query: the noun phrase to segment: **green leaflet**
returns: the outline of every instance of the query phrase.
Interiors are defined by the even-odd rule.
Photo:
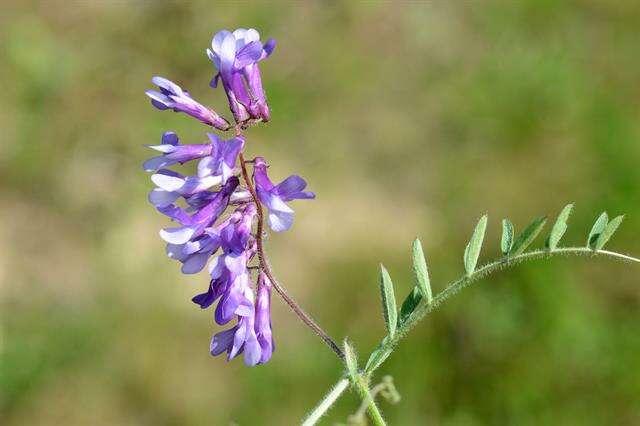
[[[507,255],[511,249],[513,245],[514,231],[514,227],[512,223],[509,219],[503,219],[502,224],[502,228],[501,249],[503,254]]]
[[[388,272],[382,264],[381,266],[380,285],[382,304],[385,321],[389,336],[393,337],[397,327],[397,311],[393,285]]]
[[[595,250],[597,241],[607,226],[608,222],[608,216],[606,212],[603,212],[597,219],[592,228],[588,237],[587,243],[587,247]]]
[[[545,224],[547,219],[546,217],[541,217],[536,219],[521,232],[515,240],[512,248],[510,252],[509,251],[509,256],[516,256],[524,252],[529,245],[534,241],[537,236],[541,231]]]
[[[475,270],[482,246],[487,224],[487,215],[484,215],[478,222],[471,238],[465,249],[464,258],[464,263],[467,276],[471,275]]]
[[[611,237],[614,234],[624,218],[625,216],[621,215],[616,217],[610,221],[602,232],[598,237],[595,243],[595,250],[601,250]]]
[[[545,243],[546,248],[552,251],[556,249],[557,245],[565,233],[567,229],[567,222],[572,211],[574,205],[572,203],[565,206],[558,216],[558,217],[552,228],[550,234]]]
[[[416,283],[423,296],[426,298],[427,303],[430,303],[432,299],[432,292],[431,292],[429,276],[426,262],[422,247],[420,240],[416,238],[414,241],[412,253],[413,267]]]
[[[402,324],[411,314],[419,304],[422,300],[423,296],[418,286],[415,286],[406,298],[401,306],[400,312],[399,323]]]
[[[370,372],[375,370],[381,364],[386,360],[393,350],[391,347],[384,348],[387,342],[388,337],[385,337],[377,346],[372,352],[366,364],[365,368],[365,372]]]

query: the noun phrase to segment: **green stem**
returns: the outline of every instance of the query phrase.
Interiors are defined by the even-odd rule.
[[[349,384],[349,379],[344,378],[339,381],[325,397],[307,417],[302,424],[302,426],[314,426],[326,413],[347,388]]]
[[[613,259],[640,263],[640,259],[618,253],[605,250],[594,250],[584,247],[573,247],[569,248],[559,248],[552,251],[546,250],[537,250],[525,253],[509,258],[505,258],[492,262],[477,269],[472,274],[463,276],[450,284],[430,301],[417,308],[398,328],[393,338],[385,338],[380,344],[379,352],[390,354],[394,348],[406,335],[410,330],[428,314],[435,310],[446,300],[462,289],[500,269],[528,260],[547,258],[557,255],[585,255],[609,257]],[[375,425],[385,425],[385,422],[368,387],[368,381],[373,371],[380,367],[387,357],[385,356],[379,361],[367,366],[363,374],[358,373],[356,361],[351,368],[347,362],[347,365],[352,384],[367,407],[367,411]],[[347,381],[342,379],[307,418],[303,424],[305,426],[310,426],[316,423],[320,418],[336,401],[346,389]]]
[[[558,248],[552,251],[546,250],[537,250],[525,253],[509,258],[504,258],[490,263],[479,268],[471,274],[461,277],[447,286],[444,290],[434,297],[430,303],[424,304],[416,309],[403,323],[397,330],[392,338],[387,338],[380,345],[380,352],[385,353],[390,353],[400,340],[402,340],[411,329],[427,315],[439,307],[445,300],[454,295],[462,289],[492,273],[503,268],[523,261],[551,257],[557,255],[588,255],[609,257],[618,260],[636,262],[640,263],[640,259],[614,252],[603,250],[595,250],[584,247],[572,247],[570,248]],[[365,371],[368,376],[384,362],[384,358],[382,362],[374,363]]]
[[[386,422],[383,418],[381,413],[375,402],[375,400],[370,391],[368,385],[367,381],[361,374],[352,380],[352,383],[363,402],[367,404],[367,411],[374,425],[379,426],[386,426]]]

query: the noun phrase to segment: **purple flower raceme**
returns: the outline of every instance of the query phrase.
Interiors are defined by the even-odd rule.
[[[260,40],[260,34],[254,29],[238,29],[232,32],[225,30],[219,32],[212,38],[211,49],[207,49],[207,55],[218,71],[211,82],[211,87],[216,87],[220,79],[227,95],[230,108],[236,121],[240,123],[252,119],[261,119],[269,122],[270,113],[262,83],[258,62],[269,57],[275,48],[275,40],[269,39],[264,45]]]
[[[270,312],[272,283],[265,272],[261,256],[256,256],[262,236],[256,234],[256,221],[262,219],[256,203],[260,202],[267,208],[270,227],[279,233],[292,225],[293,211],[286,203],[294,199],[315,198],[313,193],[304,191],[307,183],[298,176],[291,176],[275,186],[267,175],[267,164],[262,157],[254,158],[252,180],[243,184],[239,178],[243,169],[237,163],[245,146],[245,139],[240,135],[227,140],[209,132],[207,143],[183,145],[174,132],[165,132],[159,145],[148,146],[160,154],[144,162],[143,167],[156,187],[149,192],[148,201],[160,212],[172,220],[176,225],[160,230],[160,236],[166,243],[166,255],[180,263],[184,274],[196,274],[208,266],[210,280],[206,291],[193,297],[192,301],[204,309],[215,305],[213,317],[217,324],[226,325],[235,321],[228,329],[214,334],[209,348],[212,355],[226,353],[228,361],[243,353],[245,364],[252,366],[268,362],[274,350]],[[276,42],[272,40],[263,45],[256,30],[222,31],[214,37],[209,56],[219,71],[213,81],[221,80],[228,97],[230,107],[238,124],[250,119],[269,120],[269,114],[257,64],[272,52]],[[146,92],[157,108],[184,112],[217,129],[226,130],[230,124],[212,110],[193,100],[185,90],[166,79],[154,77],[153,81],[161,90]],[[197,161],[196,175],[185,175],[169,167]],[[250,188],[255,187],[258,199],[253,198]]]
[[[151,98],[152,105],[161,110],[171,109],[175,112],[183,112],[197,119],[205,124],[212,126],[220,130],[228,130],[231,125],[214,111],[204,106],[190,97],[189,93],[173,82],[165,78],[156,76],[152,78],[152,83],[158,87],[160,91],[149,90],[145,93]]]
[[[263,157],[256,157],[254,164],[254,178],[256,186],[256,191],[260,200],[269,210],[268,216],[269,224],[272,230],[276,232],[281,232],[289,229],[293,222],[293,215],[294,211],[288,206],[286,202],[296,199],[314,199],[316,195],[312,192],[307,192],[303,191],[307,185],[306,181],[299,176],[295,175],[290,176],[276,186],[272,183],[267,174],[267,168],[268,166]]]

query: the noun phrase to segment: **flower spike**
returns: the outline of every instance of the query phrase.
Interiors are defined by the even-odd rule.
[[[277,185],[273,185],[266,172],[267,164],[262,156],[247,162],[242,154],[246,144],[241,131],[247,120],[268,121],[270,116],[257,63],[269,56],[275,47],[273,39],[263,44],[256,29],[240,29],[233,32],[222,31],[215,35],[208,55],[218,70],[213,86],[220,80],[229,100],[229,106],[237,123],[235,137],[224,139],[213,133],[207,133],[207,143],[181,144],[177,133],[169,131],[163,133],[160,144],[147,146],[158,153],[143,164],[155,187],[149,192],[148,199],[158,212],[168,217],[175,225],[160,230],[159,235],[166,243],[166,256],[180,263],[183,274],[197,274],[207,267],[209,278],[205,291],[193,297],[192,301],[203,309],[211,308],[215,322],[228,328],[213,334],[210,344],[210,353],[215,356],[225,353],[228,361],[243,353],[245,365],[253,366],[266,363],[272,356],[274,349],[271,316],[271,291],[274,286],[291,306],[296,305],[274,282],[262,251],[263,205],[268,209],[268,221],[274,231],[279,232],[290,228],[294,214],[287,204],[290,200],[316,197],[313,193],[304,191],[307,183],[298,176],[291,176]],[[185,113],[219,130],[229,130],[230,124],[214,111],[197,102],[177,84],[159,76],[151,80],[160,89],[146,92],[155,108]],[[197,163],[195,175],[184,174],[171,168],[186,163]],[[293,310],[318,332],[319,328],[299,307]],[[245,170],[248,164],[253,164],[253,176]]]

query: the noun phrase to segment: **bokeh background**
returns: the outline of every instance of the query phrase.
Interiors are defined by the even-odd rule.
[[[609,248],[640,255],[640,144],[640,55],[640,9],[635,1],[298,2],[260,3],[83,1],[1,2],[0,12],[0,423],[4,425],[294,425],[337,379],[342,369],[331,354],[276,297],[273,311],[277,352],[268,365],[252,368],[208,355],[209,336],[219,327],[188,299],[206,286],[206,274],[184,277],[166,256],[156,231],[167,222],[145,202],[151,183],[139,165],[152,153],[141,146],[158,141],[163,130],[176,130],[185,142],[202,142],[206,128],[186,116],[153,110],[144,94],[154,74],[171,78],[188,88],[195,98],[225,111],[224,93],[207,88],[213,70],[203,51],[219,28],[254,27],[279,41],[275,55],[261,66],[274,121],[248,132],[248,153],[268,157],[274,179],[298,172],[307,178],[318,200],[297,203],[293,230],[269,238],[268,250],[277,275],[294,296],[335,338],[350,336],[364,358],[384,332],[378,297],[377,268],[381,260],[390,269],[400,298],[411,288],[410,245],[415,235],[422,238],[436,291],[461,274],[463,248],[479,215],[491,216],[482,260],[498,255],[500,219],[510,217],[521,230],[536,215],[556,215],[568,201],[577,204],[564,242],[581,245],[600,211],[629,214]],[[564,424],[640,424],[640,289],[637,266],[598,259],[568,258],[522,265],[466,290],[416,328],[379,372],[392,375],[404,400],[398,405],[380,404],[392,425]],[[343,423],[358,404],[350,394],[332,410],[325,424]]]

